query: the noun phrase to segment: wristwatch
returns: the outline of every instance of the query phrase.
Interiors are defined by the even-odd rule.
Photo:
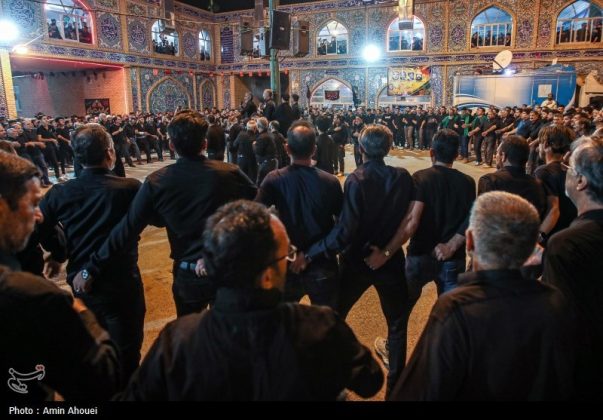
[[[383,253],[387,259],[388,258],[392,255],[392,254],[391,250],[387,249],[386,248],[383,252]]]
[[[89,272],[85,269],[83,271],[82,269],[81,275],[83,280],[87,281],[88,280],[90,276]]]

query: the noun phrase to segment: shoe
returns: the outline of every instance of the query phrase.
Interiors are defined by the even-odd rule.
[[[129,163],[128,166],[132,168],[136,167],[137,166],[132,163]]]
[[[376,353],[382,361],[385,368],[389,370],[389,355],[388,342],[386,338],[380,337],[376,337],[374,344],[374,348]]]
[[[482,164],[482,162],[478,162],[476,161],[474,165],[477,166],[481,166]]]

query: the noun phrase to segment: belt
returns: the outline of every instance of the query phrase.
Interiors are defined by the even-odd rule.
[[[187,271],[195,272],[196,266],[196,262],[188,262],[182,261],[178,264],[178,268],[182,270]]]

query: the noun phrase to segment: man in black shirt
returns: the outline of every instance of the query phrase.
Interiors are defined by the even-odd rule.
[[[299,249],[306,249],[315,242],[324,237],[330,232],[341,210],[343,197],[341,186],[336,177],[311,166],[311,157],[316,147],[316,140],[313,126],[306,121],[295,122],[289,131],[286,149],[292,159],[291,166],[271,172],[264,180],[260,187],[256,200],[268,206],[275,206],[293,244]],[[316,258],[303,272],[297,274],[290,271],[285,288],[285,300],[290,301],[299,301],[305,294],[309,295],[312,304],[329,306],[335,310],[339,286],[337,259],[330,257]]]
[[[372,270],[363,262],[373,247],[384,248],[393,236],[415,198],[415,187],[411,176],[405,169],[386,166],[384,159],[392,145],[392,134],[386,126],[377,125],[366,127],[360,139],[360,145],[365,163],[346,178],[341,216],[334,228],[326,237],[305,250],[305,261],[310,262],[321,257],[329,257],[338,253],[342,253],[342,283],[338,308],[342,317],[346,317],[352,307],[369,287],[375,286],[380,298],[382,310],[388,325],[388,338],[390,345],[390,355],[388,381],[389,391],[399,376],[405,364],[406,346],[407,312],[405,308],[407,297],[407,289],[404,272],[404,254],[401,248],[386,250],[388,261],[379,270]]]
[[[294,93],[291,97],[292,97],[293,103],[291,106],[292,112],[293,121],[297,120],[301,118],[302,114],[299,104],[299,95]]]
[[[530,203],[518,196],[503,192],[491,192],[478,197],[472,210],[467,237],[467,250],[473,253],[472,272],[459,276],[459,287],[440,296],[432,310],[427,324],[403,374],[390,398],[397,400],[562,400],[572,397],[575,356],[574,323],[566,301],[557,290],[534,280],[523,278],[520,269],[535,247],[540,222],[538,214]]]
[[[88,293],[83,293],[73,282],[74,276],[83,268],[91,253],[99,249],[107,238],[111,228],[123,218],[140,187],[140,182],[134,179],[117,177],[111,173],[116,159],[112,138],[100,124],[89,124],[78,128],[73,141],[77,161],[85,168],[78,178],[53,187],[45,196],[39,206],[45,218],[40,228],[49,230],[58,224],[62,225],[65,232],[69,257],[67,268],[67,282],[72,286],[75,296],[80,297],[96,315],[101,325],[106,328],[120,350],[122,358],[123,378],[126,382],[139,364],[142,343],[145,308],[143,289],[140,273],[137,265],[138,255],[136,242],[121,248],[108,263],[105,270],[98,276]]]
[[[47,401],[53,397],[54,390],[60,393],[65,400],[94,401],[108,400],[118,389],[119,377],[119,365],[116,351],[107,334],[97,323],[93,315],[80,300],[75,299],[44,278],[22,272],[15,254],[25,247],[37,221],[43,218],[37,206],[42,196],[35,166],[26,160],[0,151],[0,248],[0,335],[2,342],[0,349],[0,400],[9,403]],[[35,377],[28,380],[23,380],[33,373]]]
[[[171,249],[171,257],[174,261],[173,272],[174,280],[173,291],[178,317],[202,310],[214,299],[215,289],[206,277],[198,277],[196,270],[197,263],[202,257],[203,246],[198,235],[203,232],[206,220],[219,207],[225,203],[241,198],[254,199],[257,190],[253,182],[234,165],[207,159],[201,154],[206,145],[205,139],[208,124],[199,113],[192,111],[182,111],[175,116],[168,127],[171,144],[180,157],[177,162],[156,171],[148,176],[135,198],[127,214],[116,226],[100,248],[90,254],[90,260],[83,272],[77,274],[73,287],[87,290],[90,279],[98,276],[114,256],[138,241],[139,235],[147,225],[152,224],[166,227]]]
[[[349,327],[329,308],[280,302],[287,271],[287,262],[297,258],[283,224],[261,204],[238,201],[221,207],[210,219],[203,237],[204,259],[208,272],[218,289],[215,305],[211,309],[179,319],[167,325],[161,333],[122,397],[127,400],[170,400],[223,401],[334,400],[346,387],[362,397],[373,396],[382,386],[383,374],[368,349],[360,344]]]
[[[247,92],[244,97],[243,103],[241,105],[241,117],[242,119],[246,119],[251,118],[253,114],[257,113],[257,107],[253,101],[253,95],[249,92]]]
[[[315,157],[317,167],[331,174],[334,173],[333,165],[334,155],[334,148],[335,144],[332,139],[327,133],[331,126],[331,121],[329,117],[323,115],[318,118],[316,122],[316,127],[318,131],[319,135],[317,139],[317,145]]]
[[[47,116],[43,116],[40,121],[41,122],[37,129],[38,142],[42,142],[46,145],[43,150],[45,161],[49,163],[53,167],[57,181],[57,182],[64,181],[59,166],[59,155],[58,141],[53,131],[49,125]]]
[[[575,134],[571,129],[561,126],[549,126],[543,128],[540,132],[540,153],[546,163],[535,170],[535,177],[542,181],[552,195],[558,198],[559,204],[559,218],[555,226],[549,234],[549,236],[557,232],[570,226],[570,223],[577,217],[577,211],[575,206],[565,193],[565,182],[567,172],[562,163],[564,156],[570,151],[570,145],[575,138]]]
[[[550,238],[545,252],[543,281],[560,289],[570,302],[578,318],[578,355],[577,388],[576,398],[598,400],[603,399],[603,362],[601,358],[603,351],[603,284],[601,280],[603,273],[603,260],[601,252],[603,247],[603,142],[599,137],[574,142],[566,176],[565,191],[576,207],[578,216],[567,229],[561,231]]]
[[[263,96],[264,102],[261,107],[262,115],[269,121],[273,120],[276,107],[273,98],[273,93],[271,89],[264,89]]]
[[[239,167],[249,178],[255,182],[257,179],[257,166],[255,154],[253,147],[256,137],[257,125],[255,120],[249,120],[246,125],[246,130],[239,132],[233,144],[233,148],[236,152],[237,157],[236,162]]]
[[[529,201],[537,210],[541,218],[541,240],[549,234],[557,222],[559,212],[558,199],[548,191],[541,181],[525,173],[525,167],[529,154],[529,147],[526,140],[519,136],[511,135],[499,146],[497,153],[497,165],[498,171],[484,175],[478,180],[478,195],[491,191],[504,191],[518,195]]]
[[[269,123],[267,119],[263,117],[257,119],[256,124],[258,131],[258,136],[256,141],[254,142],[253,147],[258,167],[257,185],[261,185],[262,181],[269,172],[277,168],[278,164],[276,153],[276,146],[272,137],[267,131]]]
[[[224,161],[224,157],[226,144],[226,138],[224,130],[221,125],[216,122],[216,117],[210,114],[207,118],[209,125],[207,133],[207,155],[209,159],[213,160]]]
[[[112,124],[110,125],[108,130],[111,135],[113,139],[116,150],[118,161],[123,157],[127,163],[129,167],[135,167],[129,153],[129,141],[126,136],[122,125],[122,121],[120,117],[115,117]]]
[[[288,94],[284,93],[281,99],[282,99],[281,103],[277,106],[272,118],[274,120],[278,121],[280,125],[281,134],[286,135],[289,128],[295,119],[292,108],[289,104],[289,100],[290,98]]]
[[[476,159],[478,162],[482,162],[481,149],[482,139],[485,144],[485,162],[488,167],[492,167],[494,153],[496,146],[496,136],[495,132],[500,126],[500,121],[493,110],[489,109],[487,113],[487,118],[482,120],[480,127],[480,132],[477,136],[481,138],[477,142],[475,147]]]

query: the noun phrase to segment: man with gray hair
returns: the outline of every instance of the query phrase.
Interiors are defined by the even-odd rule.
[[[545,254],[543,281],[559,288],[568,299],[578,318],[578,342],[579,346],[577,384],[577,398],[602,400],[603,396],[603,363],[601,359],[603,352],[603,281],[603,260],[600,255],[603,248],[603,139],[599,137],[591,137],[578,140],[572,144],[572,152],[565,180],[565,192],[577,208],[578,216],[567,229],[562,230],[550,238]]]
[[[574,356],[573,324],[565,299],[556,289],[533,280],[523,278],[519,270],[535,248],[540,223],[537,211],[527,200],[506,192],[497,191],[483,194],[476,201],[472,209],[466,237],[467,251],[473,255],[473,271],[459,276],[459,286],[440,297],[433,308],[426,326],[405,371],[392,394],[392,400],[557,400],[570,398],[573,392]]]
[[[269,124],[269,122],[266,118],[263,117],[257,118],[256,123],[258,134],[257,140],[254,142],[253,147],[255,153],[257,165],[258,165],[257,184],[259,186],[268,173],[277,168],[276,147],[273,138],[267,131]]]

